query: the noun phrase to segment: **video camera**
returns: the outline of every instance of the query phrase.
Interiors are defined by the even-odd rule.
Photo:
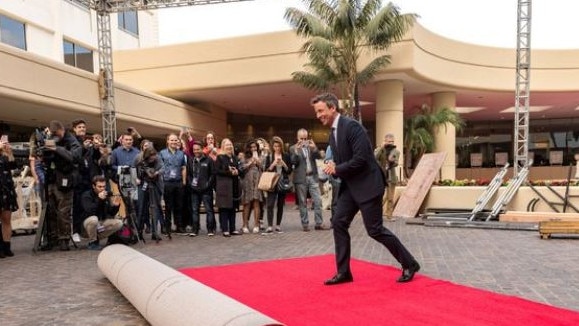
[[[34,132],[35,148],[35,153],[37,157],[47,157],[54,154],[54,152],[47,149],[49,147],[54,147],[56,144],[56,139],[52,137],[50,133],[47,128],[42,129],[38,128]]]
[[[131,188],[135,187],[136,183],[137,176],[136,175],[136,169],[129,166],[123,165],[125,166],[118,166],[117,169],[118,183],[121,188]]]

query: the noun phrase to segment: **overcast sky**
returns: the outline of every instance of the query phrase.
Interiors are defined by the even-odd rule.
[[[283,17],[286,8],[293,7],[304,8],[301,0],[253,0],[233,3],[206,5],[159,10],[160,43],[163,45],[262,33],[291,29]],[[419,22],[428,29],[433,32],[449,38],[465,42],[492,46],[516,48],[517,0],[398,0],[392,2],[399,6],[403,13],[414,13],[420,15]],[[579,48],[579,0],[533,0],[531,29],[532,35],[531,48]]]

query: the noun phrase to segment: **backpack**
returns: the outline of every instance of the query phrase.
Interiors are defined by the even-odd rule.
[[[113,234],[109,236],[108,240],[108,244],[123,244],[128,246],[138,243],[138,236],[127,222],[126,218],[120,230]]]

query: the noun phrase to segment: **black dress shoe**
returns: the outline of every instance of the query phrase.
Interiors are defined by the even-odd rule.
[[[414,274],[420,270],[420,266],[418,262],[414,262],[410,267],[403,269],[401,277],[396,281],[402,283],[408,282],[412,280],[414,276]]]
[[[329,279],[324,282],[325,285],[335,285],[344,283],[353,282],[353,277],[351,273],[337,273],[333,278]]]

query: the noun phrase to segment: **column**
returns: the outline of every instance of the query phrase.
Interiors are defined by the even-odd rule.
[[[395,137],[395,143],[398,149],[401,153],[399,160],[399,166],[402,167],[404,162],[403,151],[403,82],[400,80],[388,80],[376,82],[376,132],[375,137],[377,146],[382,144],[384,135],[391,132]],[[402,179],[403,174],[400,168],[398,176]]]
[[[447,154],[441,170],[441,179],[449,179],[454,180],[456,173],[456,150],[455,152],[456,144],[456,131],[454,125],[447,124],[446,128],[441,125],[435,133],[435,152],[446,152]],[[440,92],[431,94],[432,105],[433,109],[448,108],[454,111],[456,110],[456,94],[453,92]]]

